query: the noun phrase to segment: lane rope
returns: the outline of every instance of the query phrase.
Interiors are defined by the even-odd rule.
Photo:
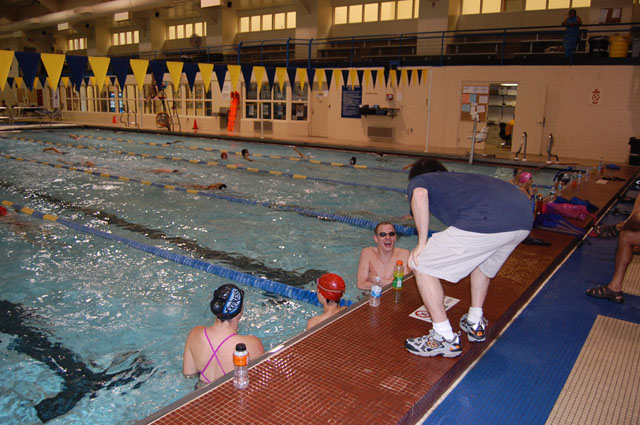
[[[12,209],[17,212],[44,220],[61,224],[69,228],[124,244],[132,248],[190,267],[247,285],[291,299],[302,301],[318,306],[320,305],[317,299],[316,293],[308,290],[291,286],[278,282],[257,277],[213,264],[197,259],[139,242],[81,224],[71,220],[38,211],[28,207],[5,200],[1,204]],[[349,306],[353,303],[345,299],[339,304]]]
[[[111,150],[82,145],[78,145],[71,143],[59,143],[55,142],[31,139],[22,137],[12,139],[16,140],[52,146],[94,150],[111,153],[137,157],[146,158],[151,158],[184,162],[192,164],[212,166],[218,166],[234,170],[241,170],[274,176],[287,177],[293,179],[315,181],[334,184],[368,188],[386,191],[392,191],[406,195],[406,189],[392,187],[388,186],[344,181],[326,178],[315,177],[274,170],[265,170],[247,166],[240,164],[225,164],[214,160],[210,161],[175,157],[164,155],[159,155],[143,154],[132,152],[128,152],[117,150]]]
[[[107,179],[138,183],[163,189],[170,190],[199,195],[215,199],[225,200],[225,201],[249,205],[260,206],[285,212],[294,212],[306,216],[317,218],[323,220],[330,220],[344,223],[363,228],[374,230],[379,223],[376,221],[343,215],[302,207],[243,198],[235,196],[209,192],[200,190],[186,188],[174,185],[156,183],[148,180],[143,180],[121,176],[99,171],[94,171],[89,169],[61,164],[50,163],[33,159],[27,159],[6,154],[0,153],[2,158],[18,161],[24,161],[48,166],[54,168],[64,169]],[[400,225],[394,225],[397,232],[404,235],[417,235],[417,231],[415,227]]]

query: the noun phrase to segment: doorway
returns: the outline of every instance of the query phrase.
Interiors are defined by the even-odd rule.
[[[513,143],[513,127],[515,123],[515,113],[517,101],[518,87],[518,83],[492,83],[489,87],[489,95],[487,121],[487,125],[489,129],[486,145],[498,148],[510,149],[510,147]]]

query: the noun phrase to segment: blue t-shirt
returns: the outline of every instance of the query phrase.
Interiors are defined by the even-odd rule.
[[[520,230],[531,230],[533,222],[532,202],[513,184],[485,175],[440,171],[420,175],[415,177],[409,182],[408,189],[409,202],[411,203],[414,189],[420,187],[427,189],[430,213],[448,226],[453,226],[462,230],[480,233],[496,233]]]

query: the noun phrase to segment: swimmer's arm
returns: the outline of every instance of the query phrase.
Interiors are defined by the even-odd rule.
[[[370,264],[370,258],[369,251],[366,247],[361,253],[357,275],[357,287],[360,289],[368,289],[372,286],[373,282],[369,281],[368,279]]]
[[[194,332],[196,328],[194,328],[189,334],[186,341],[185,346],[183,357],[183,375],[188,378],[196,377],[200,374],[196,366],[195,361],[192,354],[190,349],[191,341],[194,337]]]
[[[308,330],[312,328],[322,321],[320,318],[322,316],[315,316],[308,320],[306,327],[306,330]]]
[[[257,336],[249,335],[245,337],[245,342],[248,351],[250,355],[251,360],[253,360],[265,353],[264,347],[261,341]]]

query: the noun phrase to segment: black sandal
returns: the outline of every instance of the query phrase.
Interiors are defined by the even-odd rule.
[[[613,291],[606,285],[602,286],[591,288],[586,291],[586,295],[596,298],[609,300],[615,303],[621,304],[624,303],[624,296],[622,291]]]

